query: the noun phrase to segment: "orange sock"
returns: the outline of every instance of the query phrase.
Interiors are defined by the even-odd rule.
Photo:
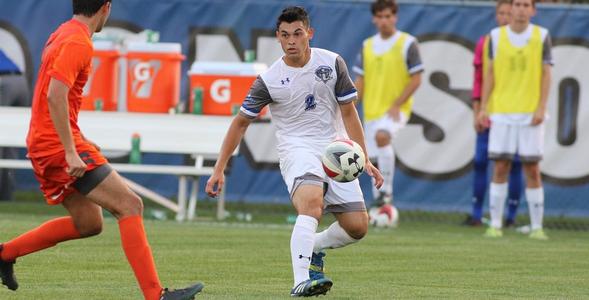
[[[146,300],[159,300],[162,288],[158,276],[150,247],[148,243],[141,216],[131,216],[119,220],[119,227],[121,236],[122,246],[129,263],[133,270],[140,287]]]
[[[19,257],[54,246],[60,242],[80,238],[80,234],[75,227],[72,217],[62,217],[48,221],[36,228],[17,237],[10,241],[3,244],[3,249],[0,255],[2,260],[7,261],[12,261]]]

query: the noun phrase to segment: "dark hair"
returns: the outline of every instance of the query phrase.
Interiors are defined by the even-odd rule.
[[[83,15],[87,17],[91,17],[95,15],[102,7],[104,5],[109,2],[112,2],[112,0],[72,0],[73,10],[73,15]]]
[[[310,19],[307,12],[303,7],[297,6],[290,6],[283,9],[277,20],[276,26],[276,30],[278,30],[281,23],[284,22],[288,23],[292,23],[296,21],[301,21],[306,27],[310,27]]]
[[[536,7],[537,0],[532,0],[532,7]],[[510,3],[513,4],[513,0],[510,0]]]
[[[396,15],[398,10],[398,6],[394,0],[377,0],[371,4],[371,12],[374,17],[378,12],[380,12],[386,9],[390,9],[392,13]]]

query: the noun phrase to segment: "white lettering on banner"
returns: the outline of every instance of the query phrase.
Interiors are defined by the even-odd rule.
[[[20,71],[24,73],[26,71],[25,64],[26,64],[25,57],[25,52],[17,38],[13,34],[7,30],[0,28],[0,48],[9,59],[18,67]]]
[[[420,50],[425,68],[422,84],[415,94],[414,113],[431,122],[443,130],[444,138],[440,141],[433,142],[425,138],[423,125],[408,124],[406,128],[400,131],[394,143],[397,157],[405,166],[415,172],[435,175],[455,172],[469,164],[474,156],[474,149],[475,133],[472,125],[473,121],[472,110],[462,101],[434,86],[430,79],[432,72],[443,72],[449,77],[449,88],[470,90],[472,83],[472,67],[473,53],[465,47],[454,42],[434,40],[420,43]]]
[[[231,81],[228,79],[219,79],[214,81],[211,85],[210,94],[211,98],[216,102],[221,104],[228,103],[231,99],[231,89],[230,91]]]
[[[589,87],[589,48],[575,45],[560,45],[553,48],[553,58],[555,62],[552,74],[552,83],[548,103],[548,109],[550,117],[547,121],[545,144],[545,158],[540,166],[544,174],[551,177],[558,183],[578,179],[589,176],[589,159],[586,158],[589,152],[589,111],[589,96],[586,92]],[[559,135],[566,135],[574,134],[569,143],[564,144],[558,140]],[[578,84],[578,91],[574,91],[574,86],[566,85],[567,82]]]

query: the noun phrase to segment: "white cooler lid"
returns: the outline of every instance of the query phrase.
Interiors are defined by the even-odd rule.
[[[231,62],[224,62],[202,61],[197,61],[192,64],[191,68],[188,73],[189,75],[202,74],[229,75],[235,75],[252,76],[259,75],[267,69],[267,65],[263,63],[253,63]]]
[[[108,40],[94,40],[93,43],[94,50],[103,51],[113,50],[117,50],[116,44],[112,41]]]
[[[127,52],[138,52],[161,53],[181,53],[181,43],[157,43],[135,42],[128,42],[126,45]]]

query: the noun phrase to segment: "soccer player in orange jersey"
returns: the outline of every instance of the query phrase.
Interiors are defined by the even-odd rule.
[[[49,37],[43,52],[34,94],[30,127],[27,139],[28,154],[45,198],[50,205],[62,204],[70,216],[53,219],[28,232],[0,245],[0,273],[3,285],[14,291],[18,288],[13,268],[16,258],[51,247],[61,242],[93,236],[102,232],[102,207],[112,213],[118,220],[123,249],[146,300],[167,299],[191,299],[204,287],[200,283],[185,289],[169,290],[162,288],[144,229],[142,217],[143,206],[140,198],[130,190],[119,175],[110,166],[96,145],[85,139],[77,124],[78,115],[82,99],[82,91],[90,73],[93,48],[91,37],[93,33],[101,31],[111,11],[111,0],[73,0],[73,18],[63,24]]]

